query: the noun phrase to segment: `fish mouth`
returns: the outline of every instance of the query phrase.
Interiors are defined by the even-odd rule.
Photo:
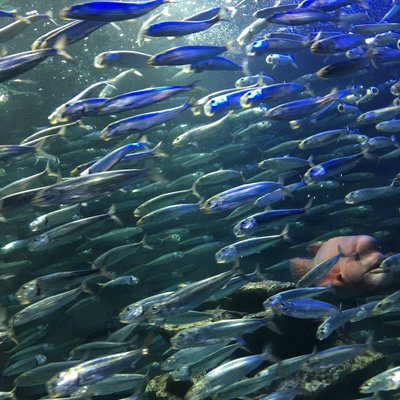
[[[369,268],[366,272],[366,273],[371,274],[381,274],[390,272],[387,270],[385,270],[380,266],[385,257],[382,256],[378,258],[376,263]]]

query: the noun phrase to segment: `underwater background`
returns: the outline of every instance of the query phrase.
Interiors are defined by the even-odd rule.
[[[1,17],[0,98],[1,141],[0,236],[0,399],[92,398],[107,399],[387,399],[398,398],[399,333],[400,207],[399,131],[400,5],[387,1],[311,0],[298,4],[246,0],[237,2],[151,0],[155,6],[139,17],[120,21],[111,15],[106,24],[72,45],[61,34],[42,61],[22,73],[23,56],[37,39],[75,19],[60,17],[60,11],[71,12],[72,1],[0,2],[0,10],[16,10],[16,15]],[[177,23],[197,13],[216,7],[216,13],[199,21],[212,21],[207,29],[178,37],[148,37],[138,44],[138,32],[149,18],[163,12],[151,22],[170,21]],[[92,15],[84,10],[81,19],[101,21],[119,2],[92,2],[101,4]],[[190,45],[190,53],[178,53],[179,62],[157,63],[166,50]],[[261,9],[267,14],[264,25],[238,40]],[[187,71],[187,66],[212,59],[219,65],[198,73]],[[123,54],[101,58],[101,52],[140,51],[126,62]],[[145,88],[143,109],[131,99]],[[9,27],[14,18],[23,28],[20,33]],[[120,121],[138,115],[126,130]],[[32,23],[25,22],[34,13],[43,15]],[[97,82],[85,96],[75,97]]]

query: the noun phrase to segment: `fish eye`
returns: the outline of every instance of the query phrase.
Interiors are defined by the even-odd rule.
[[[310,175],[313,176],[320,176],[324,175],[325,171],[325,169],[321,166],[317,166],[319,167],[316,167],[312,169],[311,168]]]
[[[212,208],[218,207],[221,203],[219,200],[215,199],[211,199],[209,202],[209,207]]]
[[[159,312],[162,307],[160,306],[162,305],[156,304],[151,307],[152,312],[156,313]]]
[[[361,258],[359,253],[355,253],[354,255],[354,259],[357,261],[361,260],[359,259]]]
[[[281,311],[287,311],[288,309],[288,307],[286,303],[285,302],[281,302],[278,306],[278,309]]]

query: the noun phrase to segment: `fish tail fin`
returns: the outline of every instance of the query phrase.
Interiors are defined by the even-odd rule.
[[[57,26],[61,26],[54,20],[54,15],[52,10],[49,10],[45,12],[45,15],[47,15],[49,21],[55,25]]]
[[[370,8],[369,4],[364,0],[359,0],[355,1],[364,9],[367,10]]]
[[[19,344],[18,340],[15,333],[13,321],[13,317],[9,320],[8,325],[9,338],[18,346]]]
[[[168,182],[168,180],[159,172],[157,172],[153,169],[146,170],[146,173],[151,181],[156,182],[164,183],[167,184]]]
[[[281,330],[279,328],[274,322],[270,321],[268,321],[266,325],[268,329],[277,334],[282,336],[283,334]]]
[[[374,340],[374,332],[372,331],[370,331],[367,337],[365,344],[366,344],[368,349],[374,351],[376,350],[372,347]]]
[[[280,359],[273,355],[272,350],[272,342],[269,342],[263,347],[261,355],[265,358],[266,361],[271,361],[269,362],[275,363],[280,361]]]
[[[237,12],[237,8],[233,6],[230,6],[224,5],[220,7],[225,9],[225,13],[231,18],[233,18]]]
[[[169,6],[166,6],[162,11],[162,13],[161,11],[162,16],[169,17],[171,17],[171,15],[169,11]]]
[[[390,136],[390,140],[393,142],[394,146],[398,148],[400,147],[400,142],[399,144],[398,137],[394,134]]]
[[[95,295],[94,294],[93,290],[89,288],[86,282],[82,282],[80,286],[81,291],[87,293],[91,295]]]
[[[141,243],[143,248],[150,250],[154,250],[154,248],[148,244],[146,238],[147,240],[147,235],[146,233],[143,237],[142,241],[139,243]]]
[[[36,152],[35,150],[37,156],[42,157],[57,165],[61,164],[57,156],[52,155],[48,153],[44,150],[43,149],[44,143],[45,145],[45,140],[42,140],[35,146],[36,150]]]
[[[117,275],[116,273],[111,271],[107,271],[106,267],[104,266],[100,266],[100,268],[95,268],[96,271],[98,271],[99,275],[103,276],[110,280],[115,279]]]
[[[230,12],[227,7],[223,6],[221,6],[216,16],[211,19],[214,23],[215,20],[216,22],[221,21],[229,21],[232,16]]]
[[[377,155],[371,154],[368,148],[364,148],[360,154],[362,157],[366,159],[371,161],[378,162],[380,161],[380,157]]]
[[[314,199],[314,197],[311,197],[307,202],[304,207],[305,212],[307,213],[309,211],[312,206]]]
[[[265,344],[262,350],[261,354],[265,359],[266,360],[270,360],[270,358],[272,354],[272,343],[270,342],[266,344]]]
[[[12,14],[15,19],[23,22],[29,25],[33,23],[27,18],[21,15],[17,14],[17,10],[14,10],[9,13]]]
[[[191,91],[199,93],[200,92],[204,92],[205,90],[205,88],[199,85],[199,82],[202,80],[200,79],[197,80],[193,82],[193,83],[189,85]]]
[[[59,170],[56,172],[54,172],[51,168],[51,164],[50,160],[48,160],[46,165],[45,172],[47,175],[47,176],[59,178],[59,174],[60,174]]]
[[[240,53],[240,49],[236,46],[236,44],[234,40],[230,40],[232,41],[228,41],[225,45],[226,49],[226,51],[231,52],[235,54],[239,54]]]
[[[289,235],[289,224],[287,224],[284,228],[280,234],[280,237],[285,241],[289,241],[287,242],[293,243],[293,242]]]
[[[261,271],[260,267],[260,263],[257,263],[257,264],[254,271],[255,276],[261,280],[262,281],[267,280],[267,279],[263,274]]]
[[[63,57],[64,59],[72,61],[74,59],[65,49],[67,42],[66,36],[61,36],[60,39],[58,39],[54,46],[54,48],[59,56]]]
[[[247,343],[241,336],[240,338],[236,338],[235,341],[240,349],[241,349],[249,353],[250,354],[253,352],[248,348]]]
[[[397,174],[391,183],[391,185],[389,186],[396,187],[400,186],[400,173],[398,174]]]
[[[249,67],[249,60],[247,56],[242,62],[241,65],[242,71],[245,76],[250,76],[251,74]]]
[[[194,196],[195,196],[200,199],[202,199],[202,198],[201,194],[197,191],[196,186],[196,181],[194,181],[191,189]]]
[[[169,156],[163,152],[162,152],[161,148],[162,142],[161,140],[152,150],[153,155],[156,157],[168,158]]]
[[[306,259],[297,257],[290,260],[289,259],[290,267],[290,271],[292,276],[295,281],[299,280],[302,277],[312,268],[312,262],[310,259]]]
[[[107,213],[110,219],[114,221],[117,225],[122,226],[123,226],[123,224],[121,220],[116,216],[116,206],[114,203],[110,208]]]

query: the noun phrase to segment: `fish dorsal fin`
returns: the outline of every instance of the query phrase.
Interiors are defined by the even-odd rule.
[[[322,241],[314,243],[313,243],[307,246],[307,250],[313,254],[314,255],[316,255],[319,250],[323,244],[325,242],[320,242]]]

